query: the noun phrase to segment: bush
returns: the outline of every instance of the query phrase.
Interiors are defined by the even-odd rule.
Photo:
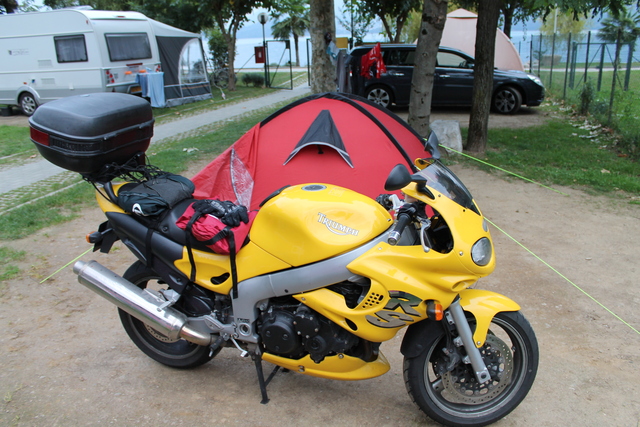
[[[587,115],[589,112],[591,103],[594,99],[594,88],[591,80],[587,80],[582,89],[580,93],[580,104],[579,113],[582,115]]]
[[[242,82],[247,86],[251,84],[255,87],[263,87],[265,84],[265,80],[263,75],[258,73],[246,73],[248,74],[243,74],[242,78]]]

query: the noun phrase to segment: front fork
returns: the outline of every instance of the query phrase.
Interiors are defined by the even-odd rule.
[[[445,318],[448,323],[456,328],[458,335],[453,341],[457,347],[464,346],[468,357],[462,360],[466,363],[470,363],[474,371],[477,381],[481,384],[491,380],[491,376],[484,362],[480,352],[475,344],[472,332],[467,319],[460,303],[459,297],[451,304],[445,313]]]

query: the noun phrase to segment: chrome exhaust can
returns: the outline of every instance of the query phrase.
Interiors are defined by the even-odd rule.
[[[198,331],[191,328],[186,315],[170,307],[165,308],[160,307],[166,302],[164,298],[145,289],[142,289],[95,261],[77,261],[73,267],[74,273],[78,275],[79,282],[147,325],[171,339],[183,338],[200,345],[209,345],[211,341],[211,335],[205,332]]]

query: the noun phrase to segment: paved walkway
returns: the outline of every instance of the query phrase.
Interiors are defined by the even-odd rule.
[[[265,96],[249,100],[179,120],[156,126],[154,132],[152,143],[176,136],[182,133],[221,121],[225,121],[242,114],[253,111],[302,96],[310,92],[309,85],[296,87],[292,90],[281,90]],[[54,176],[65,171],[45,160],[41,160],[0,172],[0,195]]]

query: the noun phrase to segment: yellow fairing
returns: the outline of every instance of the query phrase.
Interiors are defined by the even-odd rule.
[[[460,261],[456,255],[434,253],[427,259],[421,246],[391,246],[386,243],[381,243],[355,260],[347,266],[350,271],[371,279],[371,287],[368,294],[356,308],[348,308],[343,297],[326,289],[321,289],[296,296],[296,298],[363,339],[380,342],[389,340],[403,327],[426,318],[426,300],[434,300],[446,307],[451,303],[459,291],[474,283],[478,277],[472,274],[460,272]]]
[[[264,352],[261,359],[293,371],[317,377],[340,380],[361,380],[373,378],[384,374],[389,370],[390,366],[387,360],[382,353],[378,353],[378,358],[374,361],[370,362],[366,362],[361,359],[343,354],[325,357],[323,361],[317,364],[313,361],[309,355],[297,360],[281,357]]]
[[[196,250],[192,250],[196,267],[196,283],[206,288],[222,294],[228,294],[232,287],[232,282],[229,256]],[[238,252],[236,259],[238,281],[242,281],[252,277],[292,267],[269,254],[251,242],[250,242]],[[175,262],[176,267],[186,275],[190,277],[191,267],[186,247],[183,251],[183,257]],[[217,280],[222,283],[216,284]]]
[[[388,212],[381,206],[370,198],[347,189],[327,184],[309,184],[290,187],[263,205],[251,228],[251,241],[268,253],[293,266],[305,265],[335,256],[350,250],[371,240],[390,227],[392,220]]]
[[[345,298],[327,289],[320,289],[294,296],[300,301],[363,339],[380,342],[390,339],[403,327],[426,318],[427,301],[431,300],[440,304],[446,309],[458,294],[474,284],[478,279],[491,273],[495,265],[494,256],[484,267],[475,264],[471,256],[471,248],[480,238],[491,238],[483,222],[483,216],[458,204],[434,190],[435,200],[431,199],[416,191],[414,184],[404,189],[410,197],[420,199],[432,206],[447,223],[453,238],[453,248],[450,252],[425,251],[421,244],[409,246],[392,246],[383,241],[350,263],[347,267],[352,273],[368,278],[371,282],[368,294],[356,307],[347,307]],[[485,310],[479,310],[479,315],[492,314]]]
[[[489,291],[472,289],[468,289],[460,293],[460,303],[464,310],[473,314],[476,320],[476,328],[473,337],[477,347],[481,347],[484,343],[488,330],[491,321],[496,314],[500,312],[520,311],[520,306],[514,301],[502,295]]]
[[[117,205],[111,202],[106,195],[103,190],[97,190],[95,196],[98,204],[100,208],[103,212],[110,212],[125,213],[123,209],[122,209]],[[126,183],[121,183],[117,184],[113,184],[113,188],[116,193],[119,188]]]
[[[491,261],[485,266],[479,266],[474,263],[471,257],[471,248],[480,238],[484,237],[488,238],[492,246],[492,255],[494,252],[493,243],[484,218],[479,210],[480,214],[461,206],[432,188],[430,188],[435,197],[433,200],[420,193],[416,189],[416,184],[411,184],[402,190],[411,197],[423,200],[442,215],[448,224],[453,237],[454,245],[452,252],[456,254],[464,267],[470,272],[480,277],[488,276],[495,269],[495,256],[492,256]]]

